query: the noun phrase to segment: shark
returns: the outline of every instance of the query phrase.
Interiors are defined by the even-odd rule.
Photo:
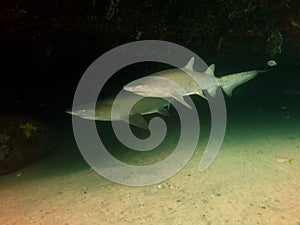
[[[135,104],[128,115],[124,109],[124,107],[132,102],[137,100],[137,96],[131,93],[127,93],[120,96],[115,102],[116,96],[111,96],[100,99],[96,102],[96,107],[93,107],[93,104],[86,104],[82,105],[66,110],[66,113],[79,117],[83,119],[99,121],[124,121],[134,126],[145,130],[149,129],[146,121],[142,115],[146,115],[156,113],[166,116],[170,116],[168,111],[170,104],[170,102],[164,99],[160,98],[147,97],[142,99]],[[116,110],[112,111],[113,105]]]
[[[192,107],[182,97],[196,94],[205,99],[207,99],[206,94],[208,94],[212,97],[215,97],[217,88],[220,87],[225,92],[227,96],[231,96],[234,89],[244,83],[252,79],[260,73],[265,72],[269,70],[255,70],[226,75],[221,77],[214,77],[215,64],[210,65],[204,72],[199,72],[194,70],[194,57],[192,57],[184,67],[159,71],[126,84],[123,88],[124,90],[141,96],[150,97],[171,98],[175,99],[190,109]]]

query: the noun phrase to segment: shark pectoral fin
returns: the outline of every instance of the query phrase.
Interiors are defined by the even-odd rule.
[[[129,124],[130,124],[137,127],[145,130],[149,130],[149,128],[147,123],[145,119],[139,114],[132,114],[134,115],[130,115],[129,120]]]
[[[192,109],[192,107],[184,100],[183,96],[179,95],[173,95],[170,97],[172,97],[184,105],[190,109]]]
[[[217,91],[216,87],[211,87],[213,88],[208,88],[207,91],[210,95],[211,97],[215,97],[216,95],[216,89]]]
[[[169,116],[169,113],[167,109],[165,108],[160,108],[162,109],[158,109],[158,113],[165,116]]]

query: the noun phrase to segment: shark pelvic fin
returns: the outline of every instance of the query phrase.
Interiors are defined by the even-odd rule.
[[[197,91],[199,92],[194,93],[205,99],[207,99],[203,92],[201,91]]]
[[[194,57],[192,57],[189,61],[184,67],[184,69],[191,70],[189,71],[194,71],[193,66],[194,68]]]
[[[149,128],[147,123],[145,119],[139,114],[132,114],[134,115],[130,115],[128,123],[134,126],[145,130],[149,130]]]
[[[169,116],[169,113],[167,109],[165,108],[160,108],[162,109],[158,109],[158,113],[165,116]]]
[[[212,87],[208,89],[207,90],[207,91],[211,97],[215,97],[216,95],[216,89],[217,91],[216,87]]]

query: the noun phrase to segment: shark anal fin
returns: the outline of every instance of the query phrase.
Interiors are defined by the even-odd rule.
[[[210,87],[212,88],[208,88],[207,91],[211,97],[215,97],[216,95],[216,89],[217,91],[216,87]]]

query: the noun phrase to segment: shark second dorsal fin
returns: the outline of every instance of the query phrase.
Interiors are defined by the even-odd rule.
[[[215,64],[211,64],[206,70],[204,73],[205,74],[209,75],[213,77],[214,77]]]
[[[194,57],[192,57],[189,61],[184,67],[184,69],[191,70],[189,71],[194,71],[193,66],[194,68]]]

